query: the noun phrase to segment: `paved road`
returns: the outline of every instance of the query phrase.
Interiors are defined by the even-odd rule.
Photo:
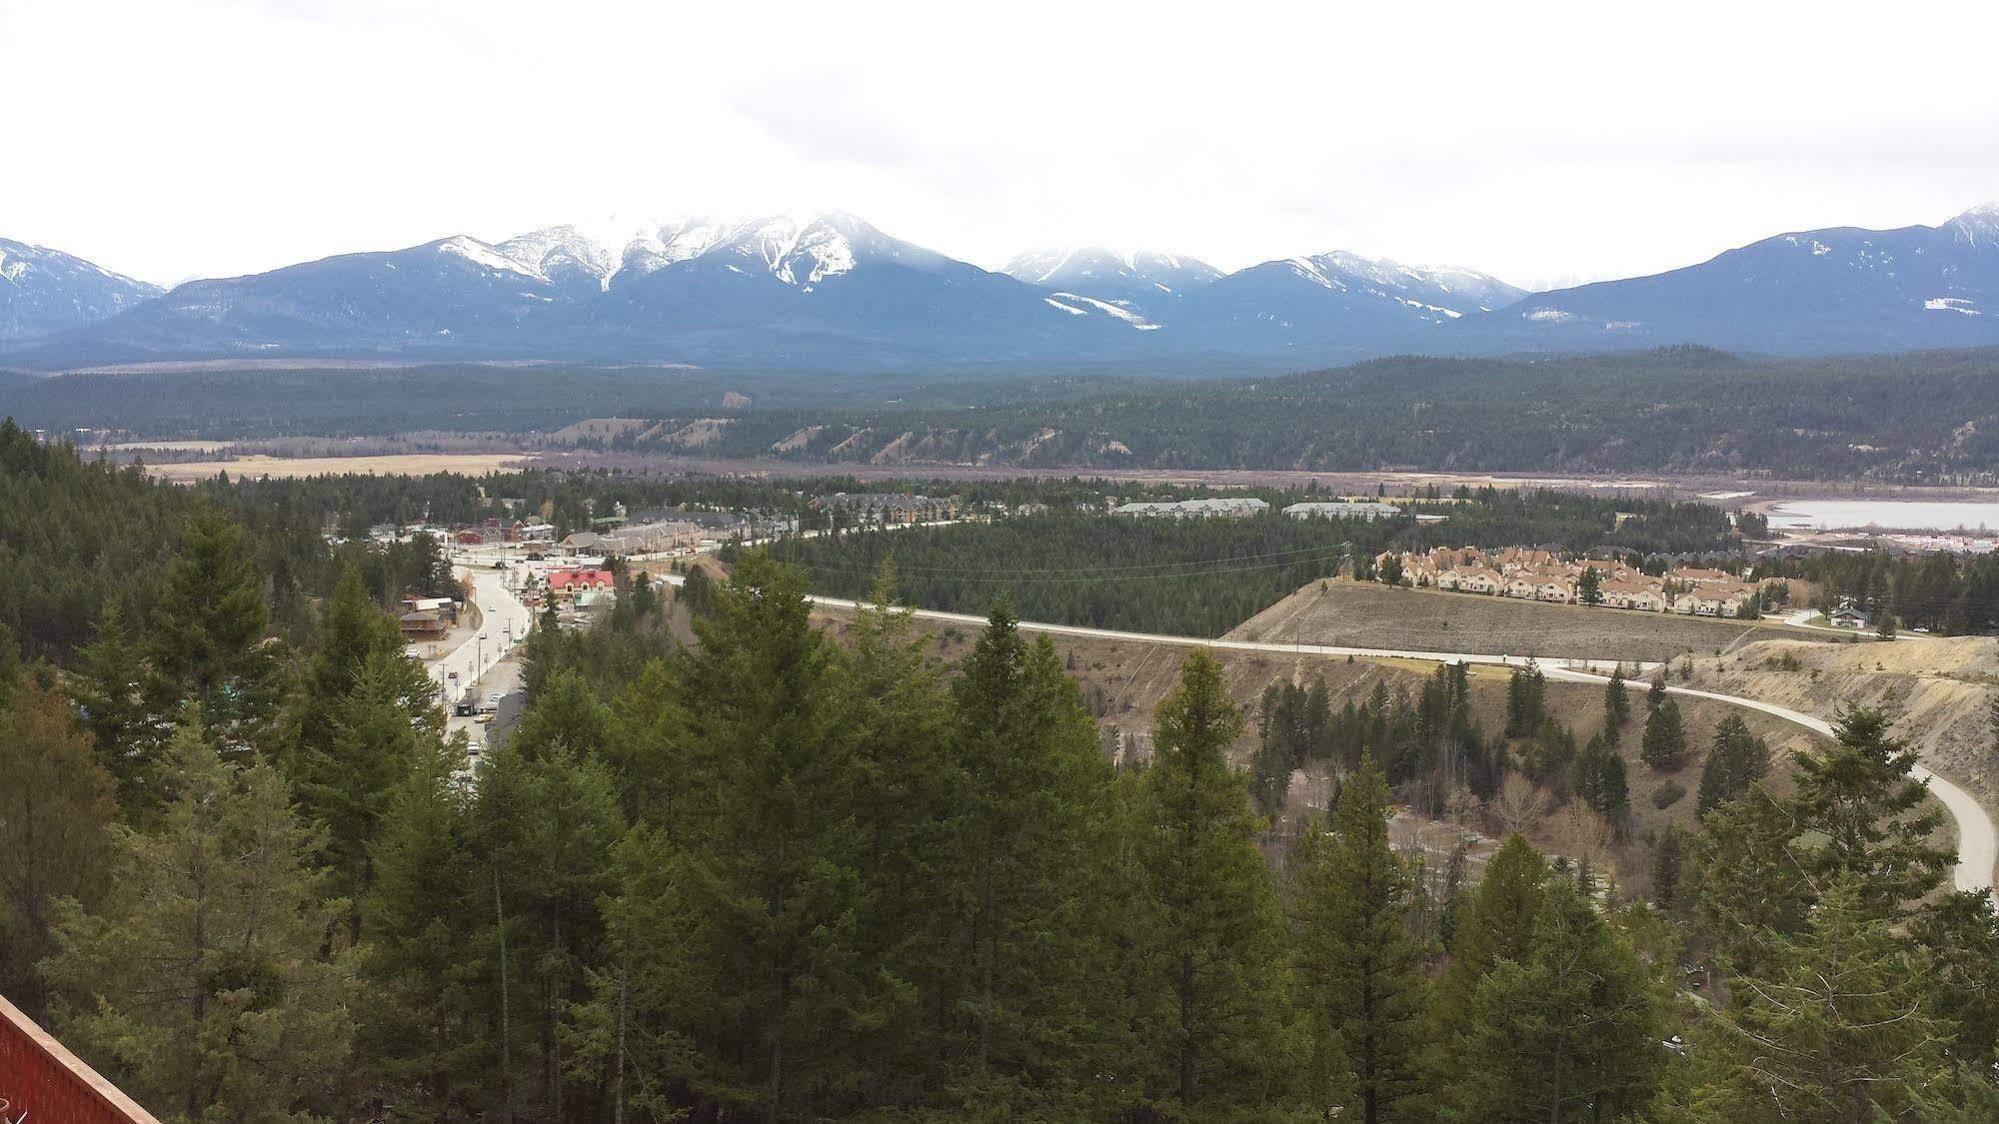
[[[1432,662],[1461,662],[1484,665],[1522,666],[1528,662],[1524,657],[1467,653],[1445,653],[1336,646],[1208,639],[1173,635],[1134,633],[1077,626],[1021,621],[1019,627],[1025,631],[1181,646],[1284,654],[1400,658]],[[1992,889],[1994,867],[1999,864],[1999,831],[1982,805],[1965,790],[1919,765],[1912,772],[1917,780],[1928,785],[1956,823],[1960,849],[1953,879],[1959,890]],[[1764,712],[1830,737],[1833,727],[1820,718],[1763,701],[1690,688],[1668,686],[1669,693],[1714,700]],[[1575,682],[1606,683],[1615,661],[1577,659],[1555,660],[1535,660],[1549,678]],[[917,617],[979,626],[986,622],[983,616],[920,609],[913,611]],[[856,601],[812,595],[809,600],[825,607],[854,609]],[[1627,674],[1635,666],[1642,675],[1660,665],[1626,663]],[[1650,685],[1633,683],[1630,689],[1644,689]],[[678,574],[665,579],[679,585]]]
[[[452,704],[527,635],[533,624],[533,614],[506,588],[504,572],[488,568],[460,567],[456,572],[471,583],[473,601],[482,613],[482,627],[455,649],[429,664],[431,678],[444,686],[446,705]],[[452,672],[457,673],[457,680],[449,679]]]

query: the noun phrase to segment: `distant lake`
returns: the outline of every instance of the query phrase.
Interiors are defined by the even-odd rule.
[[[1959,529],[1999,531],[1999,502],[1958,502],[1842,500],[1838,501],[1789,501],[1779,504],[1769,516],[1770,527],[1776,528],[1840,530],[1873,527],[1892,529],[1949,531]]]

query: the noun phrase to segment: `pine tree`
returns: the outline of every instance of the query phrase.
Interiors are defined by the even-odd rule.
[[[525,711],[509,739],[509,744],[524,757],[538,758],[561,744],[580,756],[597,757],[607,752],[612,732],[612,719],[595,697],[583,672],[577,668],[565,667],[550,674]]]
[[[949,912],[955,918],[946,946],[957,965],[956,980],[945,980],[942,1037],[955,1062],[949,1082],[951,1103],[1033,1115],[1075,1115],[1105,1061],[1095,1054],[1101,1038],[1086,1032],[1105,993],[1090,983],[1108,971],[1110,954],[1100,839],[1109,791],[1093,724],[1046,637],[1031,645],[1023,639],[1005,602],[995,608],[953,688],[950,748],[956,793],[950,806]]]
[[[1469,1025],[1473,995],[1480,981],[1501,960],[1519,960],[1524,954],[1535,917],[1546,902],[1548,869],[1544,859],[1518,834],[1509,836],[1486,866],[1484,875],[1454,925],[1455,940],[1450,960],[1432,992],[1429,1013],[1433,1038],[1446,1053]]]
[[[286,1120],[293,1113],[332,1113],[351,1047],[355,962],[348,951],[322,956],[327,934],[347,906],[321,896],[312,867],[317,835],[292,813],[281,775],[256,757],[240,767],[222,759],[195,711],[169,744],[160,779],[168,799],[153,830],[125,835],[127,878],[99,911],[65,907],[47,972],[67,1001],[55,1020],[64,1040],[109,1073],[135,1099],[197,1119]]]
[[[1147,1100],[1159,1111],[1199,1119],[1222,1119],[1255,1107],[1268,1109],[1286,1098],[1292,1067],[1284,922],[1275,886],[1254,843],[1258,820],[1249,807],[1245,778],[1230,769],[1226,755],[1244,727],[1213,656],[1197,649],[1183,665],[1180,684],[1159,706],[1155,726],[1156,757],[1144,778],[1136,847],[1144,897],[1137,943],[1138,995],[1155,999],[1138,1013],[1134,1039],[1151,1051],[1144,1061]]]
[[[1999,1045],[1999,915],[1995,915],[1990,890],[1954,892],[1916,920],[1911,931],[1916,943],[1928,953],[1932,968],[1925,978],[1930,996],[1929,1010],[1955,1027],[1951,1050],[1955,1060],[1975,1063],[1992,1058]]]
[[[1663,832],[1654,847],[1650,870],[1651,900],[1662,912],[1673,913],[1681,903],[1680,888],[1684,855],[1688,845],[1686,832],[1676,824],[1670,824]]]
[[[70,687],[103,762],[117,782],[120,805],[130,811],[150,806],[154,799],[150,773],[159,746],[143,700],[148,673],[138,646],[128,636],[117,600],[107,600],[98,619],[94,640],[79,651]]]
[[[1664,772],[1676,771],[1684,765],[1687,750],[1684,730],[1678,706],[1674,700],[1667,698],[1647,717],[1642,738],[1640,757],[1643,762],[1654,770]]]
[[[1575,761],[1575,792],[1593,810],[1616,823],[1629,812],[1628,777],[1624,761],[1604,734],[1594,735]]]
[[[1796,753],[1798,809],[1805,826],[1823,832],[1828,842],[1808,852],[1808,869],[1821,884],[1847,873],[1858,877],[1863,902],[1883,917],[1893,916],[1942,885],[1955,858],[1951,849],[1934,845],[1930,839],[1942,823],[1942,811],[1927,803],[1925,787],[1910,776],[1918,755],[1906,742],[1888,735],[1889,714],[1877,708],[1855,707],[1836,723],[1836,745],[1823,753]]]
[[[372,1070],[381,1077],[386,1108],[398,1120],[438,1120],[484,1086],[490,1087],[491,1043],[480,1033],[473,993],[486,990],[474,937],[491,921],[481,890],[485,876],[473,853],[464,801],[452,778],[457,755],[440,743],[430,743],[387,799],[382,828],[369,845],[375,877],[363,906],[370,937],[361,966],[370,1000],[359,1008],[359,1035]]]
[[[389,694],[410,720],[429,730],[441,731],[445,723],[436,705],[437,691],[421,664],[406,655],[406,647],[395,618],[377,607],[370,599],[358,568],[350,564],[345,569],[321,616],[318,646],[304,673],[297,722],[297,744],[306,751],[325,751],[333,742],[333,714],[361,680],[372,662],[380,662],[373,670],[373,692]]]
[[[844,1026],[880,983],[862,959],[861,919],[867,915],[864,840],[856,814],[850,698],[822,632],[811,627],[801,576],[754,553],[742,557],[730,582],[715,587],[711,614],[696,621],[700,647],[682,663],[675,678],[689,741],[704,744],[716,767],[711,807],[686,810],[705,825],[682,847],[619,847],[623,889],[613,955],[630,974],[630,1017],[648,1027],[663,1046],[635,1062],[638,1093],[718,1112],[755,1114],[775,1119],[837,1112],[856,1064],[848,1037],[827,1028]],[[657,830],[639,838],[658,844]]]
[[[867,898],[874,906],[861,922],[865,957],[882,976],[898,981],[862,1022],[876,1034],[865,1050],[869,1065],[854,1075],[868,1103],[880,1106],[918,1104],[935,1088],[935,1030],[918,1011],[919,994],[941,994],[944,981],[961,970],[945,956],[950,928],[949,827],[954,787],[948,748],[951,732],[950,696],[943,668],[925,659],[926,636],[915,631],[911,612],[893,603],[894,573],[885,563],[869,601],[856,612],[849,637],[847,670],[854,706],[856,812],[862,836]]]
[[[1666,701],[1669,696],[1666,689],[1666,672],[1662,669],[1652,680],[1646,696],[1648,712],[1655,711],[1662,702]]]
[[[1703,766],[1699,788],[1697,810],[1704,817],[1719,804],[1739,797],[1768,774],[1770,753],[1767,743],[1753,735],[1741,715],[1732,713],[1718,723],[1712,748]]]
[[[188,519],[178,553],[168,571],[149,638],[149,663],[153,675],[148,702],[152,714],[174,717],[184,701],[195,703],[226,750],[273,744],[269,736],[283,695],[285,663],[279,646],[264,639],[268,616],[264,587],[243,528],[212,508],[202,508]]]
[[[1740,977],[1731,983],[1732,1004],[1711,1014],[1695,1044],[1699,1079],[1692,1104],[1702,1119],[1866,1122],[1906,1113],[1920,1090],[1942,1082],[1947,1072],[1942,1050],[1949,1031],[1928,1011],[1922,991],[1927,959],[1910,953],[1874,915],[1869,890],[1857,876],[1843,875],[1826,888],[1802,933],[1774,939],[1768,974]]]
[[[1527,666],[1515,669],[1510,676],[1507,696],[1506,735],[1510,737],[1525,737],[1533,735],[1542,726],[1545,713],[1545,677],[1538,667],[1530,662]]]
[[[36,965],[53,951],[52,934],[58,900],[68,898],[94,907],[109,889],[116,813],[114,782],[96,758],[91,741],[78,726],[65,700],[35,675],[27,675],[0,714],[0,852],[0,993],[12,997],[32,1018],[44,1017],[47,994]]]
[[[360,907],[373,880],[370,847],[382,827],[391,792],[407,779],[419,760],[442,750],[438,735],[411,715],[413,706],[434,714],[424,698],[411,699],[407,658],[400,652],[376,651],[366,656],[366,662],[323,710],[323,730],[298,744],[287,771],[293,779],[302,812],[325,828],[324,862],[337,879],[333,888],[356,909],[349,920],[356,940],[362,935]]]
[[[1716,958],[1729,970],[1755,975],[1765,969],[1773,935],[1796,933],[1809,909],[1811,897],[1807,860],[1793,845],[1802,827],[1796,804],[1759,784],[1739,799],[1721,804],[1706,817],[1684,883],[1691,887],[1690,901],[1697,925],[1715,949]]]
[[[677,695],[673,672],[662,658],[649,659],[606,708],[602,757],[618,783],[626,818],[633,823],[646,822],[661,827],[670,838],[685,842],[709,827],[714,800],[715,763],[706,747],[685,736],[688,717]]]
[[[1539,912],[1523,958],[1499,962],[1477,986],[1459,1063],[1461,1071],[1444,1093],[1445,1118],[1465,1121],[1524,1122],[1618,1118],[1650,1100],[1661,1068],[1658,1010],[1640,963],[1628,944],[1604,922],[1591,903],[1565,881],[1557,881]]]
[[[1605,691],[1605,728],[1615,737],[1629,719],[1630,703],[1621,662],[1613,669]]]
[[[1426,994],[1422,946],[1410,936],[1403,922],[1414,892],[1414,879],[1388,843],[1387,785],[1370,757],[1364,755],[1360,770],[1342,784],[1333,834],[1309,833],[1295,847],[1291,863],[1302,1003],[1313,1030],[1322,1070],[1338,1057],[1350,1071],[1351,1094],[1358,1102],[1358,1118],[1370,1124],[1397,1117],[1398,1104],[1418,1090],[1418,1066],[1424,1043],[1421,1020]],[[1319,1086],[1329,1091],[1333,1082],[1322,1075]]]
[[[601,763],[574,755],[559,743],[535,759],[521,756],[509,742],[496,751],[482,771],[480,793],[488,831],[511,836],[497,844],[509,856],[507,909],[517,924],[517,949],[533,952],[527,971],[517,978],[538,1002],[530,1017],[536,1033],[541,1108],[554,1119],[564,1119],[567,1068],[563,1022],[570,1005],[586,1000],[589,966],[601,962],[605,932],[599,901],[614,887],[613,855],[626,830],[613,781]]]

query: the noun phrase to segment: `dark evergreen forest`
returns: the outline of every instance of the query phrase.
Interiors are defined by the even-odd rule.
[[[1795,759],[1788,793],[1764,786],[1768,747],[1724,724],[1701,780],[1702,826],[1661,846],[1649,900],[1624,900],[1588,866],[1509,838],[1485,864],[1429,876],[1388,838],[1390,805],[1423,799],[1445,772],[1488,792],[1521,771],[1615,818],[1623,783],[1601,746],[1641,720],[1645,767],[1669,769],[1687,739],[1670,696],[1635,685],[1587,744],[1550,720],[1538,674],[1514,676],[1502,732],[1468,722],[1461,674],[1442,669],[1417,696],[1331,707],[1308,687],[1278,689],[1245,715],[1211,655],[1192,652],[1154,717],[1151,758],[1115,769],[1055,648],[1021,633],[1004,601],[961,660],[937,663],[903,611],[868,609],[839,644],[811,623],[803,572],[752,551],[690,605],[624,572],[617,609],[584,630],[545,624],[526,643],[528,708],[473,769],[357,557],[312,538],[287,609],[269,569],[293,540],[213,493],[161,487],[8,433],[0,463],[8,495],[76,500],[7,506],[10,553],[88,559],[80,511],[158,531],[145,603],[102,613],[80,645],[10,636],[0,664],[0,989],[165,1120],[1107,1120],[1978,1120],[1992,1115],[1999,928],[1988,894],[1948,894],[1937,820],[1883,711],[1849,711],[1833,741]],[[1336,763],[1341,782],[1322,822],[1277,841],[1260,811],[1277,768],[1306,756]],[[1233,768],[1227,751],[1254,725],[1258,762]]]

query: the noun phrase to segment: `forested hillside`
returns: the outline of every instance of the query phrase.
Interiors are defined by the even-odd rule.
[[[900,464],[945,463],[1090,468],[1291,468],[1331,471],[1400,467],[1476,471],[1764,473],[1790,477],[1992,482],[1999,466],[1999,353],[1992,349],[1778,361],[1681,346],[1646,353],[1508,360],[1395,357],[1325,371],[1253,377],[1227,365],[1162,369],[1147,377],[1084,369],[940,371],[893,376],[808,376],[757,371],[448,366],[381,370],[242,370],[76,375],[0,387],[0,411],[53,431],[102,426],[157,437],[245,438],[435,432],[514,433],[524,445],[585,418],[649,419],[602,442],[607,448],[662,455]]]
[[[1401,357],[1287,377],[1117,387],[1084,399],[968,410],[762,411],[742,414],[703,455],[773,456],[802,460],[984,463],[1101,468],[1277,468],[1351,472],[1400,467],[1436,470],[1654,473],[1751,471],[1790,477],[1992,481],[1999,464],[1999,352],[1942,352],[1810,361],[1757,360],[1696,348],[1671,348],[1640,355],[1521,360],[1468,360]],[[659,428],[654,447],[670,452],[681,415]]]
[[[1003,604],[959,660],[937,663],[903,612],[863,610],[838,645],[812,625],[803,573],[753,553],[683,604],[625,573],[616,610],[582,631],[545,621],[526,644],[528,709],[475,770],[352,558],[284,641],[261,531],[201,495],[161,489],[54,449],[9,447],[7,487],[101,493],[172,523],[148,612],[102,624],[82,648],[0,656],[0,989],[164,1120],[419,1120],[1326,1120],[1971,1120],[1990,1115],[1999,929],[1988,895],[1947,894],[1938,821],[1882,711],[1850,711],[1835,743],[1794,761],[1784,795],[1763,785],[1768,747],[1724,723],[1699,777],[1700,829],[1657,839],[1649,898],[1628,900],[1587,857],[1542,855],[1514,835],[1479,869],[1390,846],[1390,804],[1435,808],[1453,791],[1488,801],[1493,825],[1540,811],[1507,795],[1525,777],[1607,832],[1631,831],[1621,738],[1661,777],[1688,767],[1691,737],[1662,688],[1607,697],[1603,730],[1573,731],[1552,720],[1539,674],[1523,669],[1509,682],[1504,728],[1481,733],[1465,709],[1464,670],[1437,672],[1418,694],[1335,709],[1281,686],[1246,716],[1208,654],[1191,653],[1153,719],[1149,756],[1115,766],[1056,650],[1022,635]],[[1278,835],[1262,817],[1279,777],[1302,760],[1334,765],[1338,792],[1322,823]],[[1232,769],[1228,752],[1253,720],[1259,735],[1252,769]],[[43,528],[8,549],[76,551]],[[692,612],[695,642],[683,648],[668,620]]]
[[[811,629],[798,575],[752,556],[707,601],[692,651],[664,639],[659,600],[628,588],[631,610],[589,634],[538,633],[530,644],[532,703],[516,734],[463,786],[428,692],[354,578],[324,610],[323,643],[274,669],[256,638],[254,580],[227,550],[182,559],[175,582],[223,593],[205,609],[163,619],[147,650],[171,651],[172,621],[237,638],[184,668],[157,659],[8,674],[1,766],[34,784],[5,796],[6,986],[94,1063],[167,1117],[590,1120],[916,1118],[1163,1119],[1521,1119],[1972,1118],[1994,1095],[1981,1073],[1995,1027],[1984,1013],[1999,929],[1985,896],[1931,897],[1947,869],[1902,753],[1874,712],[1855,712],[1824,759],[1802,761],[1793,797],[1756,786],[1754,745],[1716,788],[1703,832],[1675,840],[1652,901],[1599,901],[1589,865],[1538,855],[1516,836],[1478,873],[1422,878],[1384,831],[1392,789],[1372,741],[1452,740],[1450,678],[1403,724],[1383,713],[1312,724],[1309,701],[1273,700],[1260,724],[1301,709],[1302,742],[1267,741],[1270,751],[1354,753],[1326,830],[1300,832],[1279,872],[1266,863],[1251,782],[1224,755],[1244,725],[1211,658],[1195,653],[1157,715],[1151,763],[1114,773],[1054,650],[1020,636],[1002,610],[958,667],[928,665],[899,613],[867,612],[844,648]],[[1706,1007],[1691,1001],[1680,964],[1691,955],[1714,970]],[[1606,792],[1593,737],[1573,782],[1586,800]],[[1530,678],[1517,683],[1508,723],[1537,721]],[[1670,767],[1668,743],[1645,721],[1647,767]],[[230,685],[228,719],[197,704],[205,685]],[[99,728],[105,698],[128,704],[131,722]],[[1487,767],[1543,771],[1542,750]]]
[[[904,597],[919,607],[978,613],[1003,595],[1028,619],[1141,631],[1218,637],[1311,580],[1337,575],[1343,563],[1366,569],[1379,551],[1392,547],[1546,545],[1579,552],[1606,549],[1634,555],[1729,553],[1741,542],[1721,510],[1704,504],[1608,499],[1566,493],[1483,490],[1411,509],[1446,516],[1440,523],[1418,523],[1411,513],[1385,520],[1297,520],[1273,511],[1252,517],[1203,519],[1135,518],[1061,511],[943,527],[858,530],[779,544],[779,555],[808,569],[818,590],[847,598],[866,592],[883,562],[891,564]],[[1298,498],[1272,493],[1273,507]]]
[[[302,498],[296,490],[220,481],[183,489],[148,479],[141,471],[85,462],[68,446],[40,444],[10,420],[0,421],[0,636],[9,636],[32,657],[63,658],[87,640],[106,617],[127,626],[143,625],[158,610],[173,559],[199,538],[245,550],[278,631],[297,639],[312,625],[308,599],[329,593],[344,566],[356,567],[377,603],[387,605],[406,592],[443,593],[451,582],[434,543],[426,538],[379,548],[357,543],[335,550],[322,537],[330,495]]]

